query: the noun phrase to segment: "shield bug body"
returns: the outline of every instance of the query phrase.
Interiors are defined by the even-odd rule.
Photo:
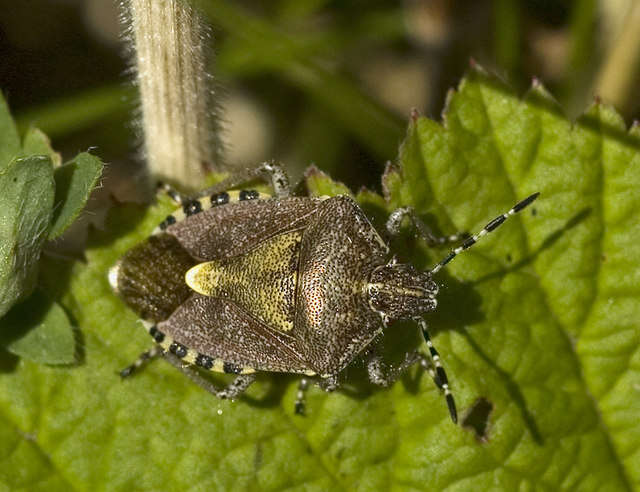
[[[371,382],[387,386],[412,364],[419,363],[430,373],[438,387],[444,391],[452,419],[456,421],[456,409],[438,353],[432,345],[422,315],[436,308],[438,287],[432,276],[453,258],[537,198],[536,193],[492,221],[477,235],[470,236],[432,269],[421,272],[409,264],[397,264],[385,242],[356,203],[348,196],[311,198],[289,196],[287,178],[278,166],[267,162],[251,174],[221,183],[194,200],[172,195],[183,206],[166,218],[147,240],[130,250],[111,270],[108,277],[115,291],[137,312],[157,345],[121,373],[126,377],[145,360],[159,353],[219,398],[234,398],[253,382],[256,370],[302,374],[295,410],[302,414],[304,393],[312,377],[325,391],[337,388],[339,373],[356,358],[363,355]],[[414,320],[420,325],[429,350],[427,356],[413,350],[398,367],[387,369],[374,347],[386,325],[396,320]],[[393,211],[386,226],[390,234],[398,233],[402,220],[408,216],[429,245],[458,240],[460,235],[437,239],[409,208]],[[251,190],[227,191],[232,187],[262,172],[270,174],[276,197]],[[226,389],[215,388],[192,367],[238,375]]]

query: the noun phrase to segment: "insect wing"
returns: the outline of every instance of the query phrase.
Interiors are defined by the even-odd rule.
[[[158,329],[186,347],[198,353],[243,367],[259,370],[281,372],[306,372],[306,367],[297,351],[292,337],[282,332],[273,329],[253,318],[236,305],[223,299],[194,294],[177,309],[168,320],[158,324]]]
[[[166,231],[176,237],[182,246],[198,261],[204,261],[234,257],[245,253],[261,242],[275,235],[304,227],[321,202],[319,199],[294,197],[292,198],[234,202],[220,206],[216,206],[169,226]]]

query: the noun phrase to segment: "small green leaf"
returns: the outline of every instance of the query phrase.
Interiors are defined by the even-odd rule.
[[[22,152],[24,156],[37,155],[47,155],[51,158],[54,168],[59,167],[61,163],[61,155],[52,149],[49,137],[40,130],[31,126],[27,131],[23,139]]]
[[[13,158],[19,154],[20,150],[20,141],[16,126],[9,110],[7,103],[0,92],[0,172],[2,172],[10,163]]]
[[[60,236],[75,220],[85,205],[93,188],[101,175],[102,165],[100,159],[88,153],[81,153],[70,162],[56,169],[54,175],[56,185],[55,202],[55,209],[53,215],[51,229],[49,233],[49,240]]]
[[[13,160],[9,167],[0,172],[0,247],[0,317],[4,315],[14,303],[30,294],[35,286],[41,247],[48,234],[54,195],[53,169],[50,158],[43,156],[34,156],[26,158]]]
[[[353,196],[351,190],[344,184],[333,180],[325,173],[314,166],[310,166],[305,173],[306,183],[309,193],[314,196],[321,196],[348,195]]]
[[[71,325],[66,314],[59,304],[48,299],[37,289],[28,299],[14,306],[0,321],[0,344],[11,353],[38,363],[49,364],[70,364],[75,362],[75,339]]]

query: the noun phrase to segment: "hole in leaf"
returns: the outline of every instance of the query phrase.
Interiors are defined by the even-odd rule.
[[[484,397],[479,397],[474,403],[462,422],[463,427],[473,430],[478,440],[485,443],[488,440],[487,431],[489,421],[489,417],[493,409],[493,403]]]

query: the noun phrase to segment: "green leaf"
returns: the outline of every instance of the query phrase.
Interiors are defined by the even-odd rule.
[[[1,93],[0,94],[0,173],[9,165],[11,161],[20,151],[20,141],[16,127],[6,102]]]
[[[480,70],[474,70],[449,99],[443,127],[423,117],[413,121],[401,150],[402,173],[388,173],[385,187],[394,206],[412,206],[438,230],[447,233],[457,230],[477,231],[491,218],[534,191],[541,191],[540,200],[447,268],[455,282],[442,275],[445,291],[431,324],[444,332],[436,341],[452,376],[457,398],[467,409],[480,396],[492,404],[485,446],[468,448],[459,468],[475,471],[474,489],[494,481],[502,488],[514,488],[523,481],[549,488],[637,489],[640,484],[640,394],[637,389],[640,335],[634,321],[640,313],[640,233],[635,212],[640,204],[640,139],[637,132],[628,133],[620,116],[605,106],[595,104],[575,126],[566,120],[543,88],[535,83],[523,101]],[[455,480],[458,470],[438,468],[438,486],[471,484],[468,480]],[[438,464],[448,458],[442,451],[429,455]],[[431,255],[428,266],[439,258]]]
[[[148,210],[133,205],[121,207],[109,219],[105,233],[97,233],[82,265],[47,261],[43,273],[83,332],[84,363],[67,370],[21,361],[0,372],[0,413],[19,435],[37,436],[32,443],[75,490],[286,490],[633,490],[640,486],[639,295],[640,230],[637,226],[640,177],[640,135],[627,131],[618,115],[607,107],[595,105],[576,125],[566,121],[544,90],[536,85],[523,100],[476,69],[449,99],[444,126],[421,117],[413,121],[401,150],[399,170],[387,170],[384,187],[391,208],[412,205],[423,220],[439,233],[478,229],[532,191],[541,191],[540,199],[437,274],[441,288],[438,311],[427,317],[460,410],[461,426],[451,424],[443,397],[417,367],[386,391],[369,387],[358,364],[346,371],[351,391],[326,394],[314,387],[308,391],[307,417],[293,415],[297,377],[265,374],[239,402],[217,401],[160,360],[129,380],[121,381],[116,374],[151,343],[131,311],[109,291],[106,273],[121,254],[148,234],[172,209],[167,199]],[[427,268],[447,252],[429,250],[407,233],[391,243],[400,259]],[[390,326],[385,335],[391,359],[421,342],[415,326],[408,324]],[[45,476],[48,465],[35,460],[28,473]],[[368,191],[362,194],[368,207],[385,205]],[[63,482],[49,490],[68,490]]]
[[[329,176],[314,166],[311,166],[305,173],[305,178],[308,191],[312,195],[318,196],[353,195],[346,185],[332,180]]]
[[[0,172],[0,252],[0,318],[4,315],[15,302],[28,296],[35,286],[41,247],[47,236],[53,203],[54,191],[53,170],[50,158],[43,156],[33,156],[26,158],[13,160],[9,166]]]
[[[17,428],[13,422],[0,415],[0,489],[13,491],[46,492],[53,490],[72,490],[72,486],[67,482],[51,462],[48,456],[38,445],[36,435],[25,434]]]
[[[61,163],[61,155],[52,149],[49,137],[40,130],[31,126],[27,131],[23,139],[22,150],[23,155],[27,156],[36,155],[47,155],[51,158],[54,168],[57,168]]]
[[[0,345],[14,354],[42,364],[70,364],[75,362],[75,339],[71,325],[64,311],[59,304],[51,301],[39,291],[35,291],[27,300],[13,307],[0,321]]]
[[[80,154],[69,164],[59,168],[61,157],[51,147],[48,137],[37,128],[28,128],[21,145],[15,126],[4,100],[0,96],[0,209],[4,212],[0,216],[0,345],[10,352],[40,363],[67,364],[75,361],[75,343],[73,331],[63,309],[37,293],[19,305],[13,306],[28,297],[36,285],[41,248],[47,238],[57,238],[78,216],[101,172],[102,165],[98,159],[86,153]],[[56,208],[53,213],[54,195]],[[54,175],[53,166],[57,167]]]
[[[102,172],[102,164],[99,158],[85,152],[78,155],[70,162],[56,169],[54,175],[56,185],[55,202],[55,208],[49,233],[49,240],[58,237],[70,226],[80,213],[87,201]]]

